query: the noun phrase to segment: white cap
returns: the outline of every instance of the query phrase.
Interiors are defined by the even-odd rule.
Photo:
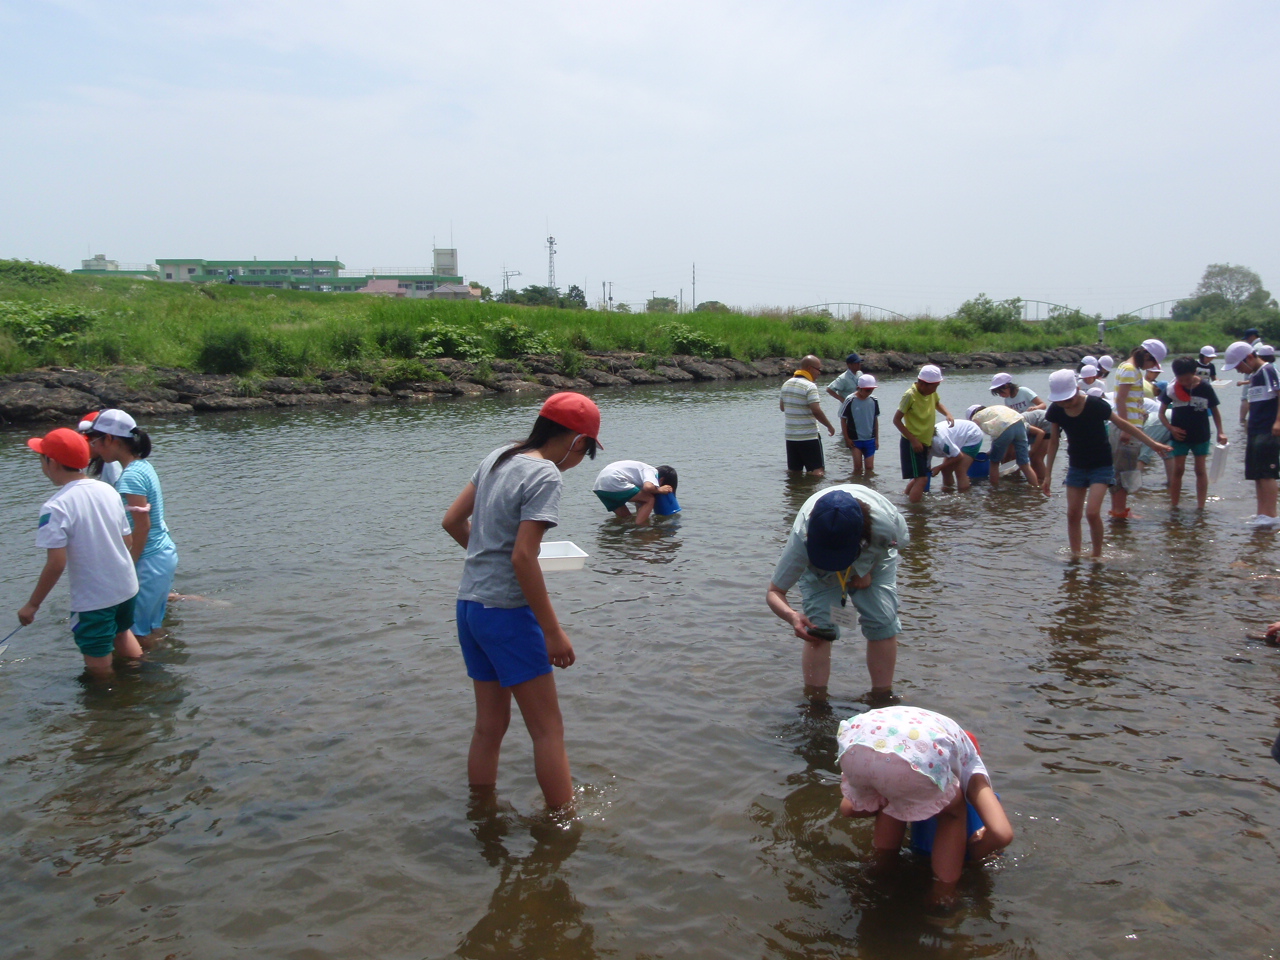
[[[877,382],[875,377],[870,374],[862,374],[858,379],[857,384],[859,389],[873,389],[877,387]]]
[[[1078,391],[1075,371],[1068,369],[1060,369],[1052,373],[1049,378],[1049,401],[1054,402],[1061,402],[1072,399]]]
[[[99,411],[93,411],[86,414],[79,422],[76,429],[82,434],[86,434],[94,429],[94,422],[99,415]]]
[[[992,377],[990,388],[993,391],[1013,381],[1012,375],[1006,372],[999,372]]]
[[[1098,364],[1098,359],[1090,355],[1081,358],[1080,364],[1085,365],[1092,365],[1096,368]]]
[[[1104,355],[1103,357],[1099,358],[1098,363],[1100,370],[1109,372],[1114,368],[1115,362],[1113,358],[1108,355]]]
[[[973,415],[980,410],[984,409],[984,405],[980,404],[972,404],[966,409],[965,419],[972,419]]]
[[[1102,398],[1105,394],[1105,389],[1101,386],[1093,386],[1086,391],[1088,396]]]
[[[92,427],[93,431],[120,437],[130,437],[137,428],[136,421],[130,415],[119,409],[109,409],[101,412],[95,420]]]
[[[1168,350],[1166,345],[1161,341],[1157,339],[1148,339],[1141,342],[1141,347],[1149,353],[1157,362],[1161,362],[1167,356]]]
[[[1254,352],[1253,346],[1247,342],[1243,341],[1237,341],[1230,344],[1226,349],[1224,355],[1224,366],[1228,368],[1235,368]]]
[[[1144,375],[1150,376],[1148,375],[1158,374],[1163,372],[1163,366],[1159,363],[1157,363],[1153,366],[1145,368]]]
[[[943,381],[943,375],[939,367],[933,364],[926,364],[919,370],[918,379],[927,383],[939,383]]]
[[[1261,357],[1275,357],[1276,351],[1273,345],[1263,343],[1260,341],[1254,345],[1254,353]]]
[[[1201,348],[1199,352],[1200,356],[1209,359],[1216,358],[1217,354],[1216,349],[1211,345],[1206,345]]]
[[[1096,378],[1098,375],[1098,370],[1095,364],[1086,364],[1080,368],[1078,376],[1082,378]]]

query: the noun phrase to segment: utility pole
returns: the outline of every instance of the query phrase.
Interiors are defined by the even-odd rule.
[[[696,287],[696,261],[692,267],[692,307],[695,312],[697,308]]]
[[[606,282],[602,280],[602,298],[601,303],[607,306],[606,291]]]
[[[548,236],[547,243],[549,253],[548,278],[548,287],[552,290],[556,289],[554,260],[556,240],[553,236]]]
[[[607,299],[608,307],[608,311],[612,312],[612,307],[613,301],[612,290],[613,282],[610,280],[609,285],[608,301]]]
[[[502,273],[503,281],[503,291],[504,293],[510,289],[509,281],[511,277],[522,276],[521,271],[515,270],[509,271],[505,269],[505,265]]]

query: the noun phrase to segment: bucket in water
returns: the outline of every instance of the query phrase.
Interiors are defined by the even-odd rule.
[[[988,477],[989,473],[989,454],[985,452],[981,452],[976,455],[973,462],[969,467],[967,471],[967,476],[971,479],[984,479]]]
[[[1227,455],[1228,445],[1215,443],[1212,451],[1209,474],[1210,481],[1215,482],[1219,480],[1225,471],[1227,460]]]
[[[654,503],[654,513],[660,516],[669,516],[680,512],[681,508],[674,493],[660,493],[655,496]]]

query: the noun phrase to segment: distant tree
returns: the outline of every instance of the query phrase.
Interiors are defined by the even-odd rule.
[[[1012,328],[1020,322],[1022,311],[1022,302],[1018,297],[1005,301],[994,301],[981,292],[977,297],[964,302],[956,311],[952,318],[963,323],[967,323],[985,333],[996,333]]]
[[[583,290],[578,285],[571,285],[565,295],[560,298],[560,306],[571,309],[587,309],[587,299]]]
[[[718,301],[711,300],[700,303],[695,307],[695,312],[703,312],[726,313],[731,312],[729,307]]]
[[[524,288],[513,302],[533,306],[558,306],[560,298],[557,290],[552,287],[535,285],[531,285]]]
[[[1240,306],[1247,303],[1261,307],[1267,306],[1272,297],[1263,287],[1260,275],[1247,267],[1228,264],[1211,264],[1206,268],[1203,277],[1191,297],[1201,298],[1215,294],[1222,295],[1231,305]]]
[[[505,303],[519,303],[520,294],[513,289],[509,288],[504,290],[495,298],[496,302]]]
[[[613,312],[626,313],[628,314],[632,312],[630,305],[625,302],[616,302],[613,307]]]
[[[489,301],[493,299],[492,292],[490,288],[479,283],[473,281],[468,284],[473,289],[478,289],[480,292],[480,297],[482,301]]]
[[[676,313],[678,308],[678,302],[675,298],[665,297],[653,297],[648,300],[646,304],[646,312],[653,313]]]

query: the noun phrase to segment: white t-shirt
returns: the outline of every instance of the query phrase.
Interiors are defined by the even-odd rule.
[[[1004,398],[1004,404],[1020,413],[1025,411],[1037,398],[1035,392],[1031,389],[1024,386],[1020,386],[1015,396]]]
[[[944,420],[935,426],[935,433],[931,451],[935,455],[945,457],[959,456],[963,447],[983,443],[983,430],[973,421],[963,419],[956,419],[953,426],[949,426]]]
[[[625,492],[637,487],[642,488],[646,481],[658,485],[657,468],[642,462],[633,460],[623,460],[607,464],[599,473],[592,489],[604,492]]]
[[[41,508],[35,545],[43,549],[66,548],[72,612],[88,612],[115,606],[137,595],[138,585],[134,563],[122,538],[130,532],[130,525],[119,494],[109,485],[98,480],[86,478],[64,484]]]

